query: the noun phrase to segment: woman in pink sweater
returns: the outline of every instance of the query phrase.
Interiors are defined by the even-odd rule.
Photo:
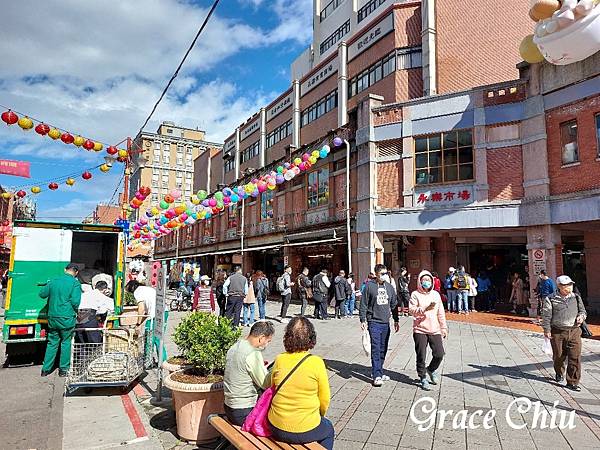
[[[430,383],[436,385],[439,380],[438,369],[443,359],[444,353],[443,340],[447,335],[448,331],[444,308],[439,293],[433,289],[433,277],[429,271],[423,270],[419,275],[417,281],[417,290],[411,294],[409,305],[409,312],[414,317],[413,326],[413,337],[415,342],[416,360],[417,371],[422,389],[430,391]],[[426,368],[427,346],[432,348],[433,359]]]

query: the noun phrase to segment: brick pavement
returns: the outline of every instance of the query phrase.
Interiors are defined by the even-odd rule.
[[[416,387],[415,362],[410,318],[401,318],[401,332],[392,335],[388,357],[385,366],[392,380],[379,389],[369,384],[370,360],[362,353],[358,318],[317,322],[318,344],[314,352],[324,358],[329,369],[332,398],[328,416],[336,427],[336,449],[471,449],[600,448],[600,391],[597,387],[600,379],[600,342],[584,339],[582,358],[583,362],[582,393],[568,391],[552,382],[553,372],[551,360],[541,352],[542,338],[541,333],[476,324],[474,315],[465,321],[450,321],[450,335],[445,343],[446,355],[443,365],[441,383],[428,393]],[[424,396],[433,399],[439,409],[472,412],[482,410],[484,414],[492,409],[497,412],[491,429],[453,429],[451,423],[454,416],[449,416],[442,429],[436,426],[422,432],[409,416],[411,407]],[[510,419],[516,426],[529,425],[515,430],[509,425],[505,412],[513,400],[519,397],[542,401],[540,411],[551,412],[555,401],[559,401],[556,412],[575,410],[575,430],[542,429],[531,426],[535,418],[535,410],[521,413],[514,407],[510,409]],[[153,406],[146,400],[146,410],[165,449],[191,449],[196,447],[178,441],[173,434],[174,417],[164,406]],[[265,352],[265,359],[271,359],[282,350],[283,325],[277,323],[274,342]],[[268,312],[274,313],[279,306],[270,303]],[[174,326],[181,313],[175,313],[170,328]],[[151,373],[146,383],[151,389],[154,385]],[[298,306],[292,305],[290,313],[297,313]],[[428,417],[417,410],[418,418]],[[481,425],[483,420],[479,417],[474,423]]]

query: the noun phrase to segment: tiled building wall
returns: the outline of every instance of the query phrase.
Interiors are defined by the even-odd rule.
[[[523,198],[524,194],[523,181],[523,163],[522,150],[520,146],[492,149],[487,150],[487,173],[489,189],[489,201],[498,201],[515,200]]]
[[[403,183],[402,160],[394,161],[379,163],[377,166],[377,178],[378,206],[382,208],[398,208],[403,206]]]

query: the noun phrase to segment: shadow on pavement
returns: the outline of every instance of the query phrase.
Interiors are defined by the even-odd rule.
[[[334,360],[324,359],[327,368],[346,380],[347,379],[354,378],[367,383],[371,384],[372,380],[371,375],[371,367],[360,364]],[[416,385],[416,380],[404,374],[394,371],[386,370],[385,373],[389,376],[391,380],[408,385]]]

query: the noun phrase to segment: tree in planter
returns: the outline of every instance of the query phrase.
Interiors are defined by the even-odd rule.
[[[193,366],[196,375],[207,377],[218,375],[223,375],[225,367],[227,350],[241,337],[241,330],[232,328],[230,319],[220,318],[215,315],[201,312],[193,312],[182,320],[176,329],[173,338],[181,354],[189,364]]]

